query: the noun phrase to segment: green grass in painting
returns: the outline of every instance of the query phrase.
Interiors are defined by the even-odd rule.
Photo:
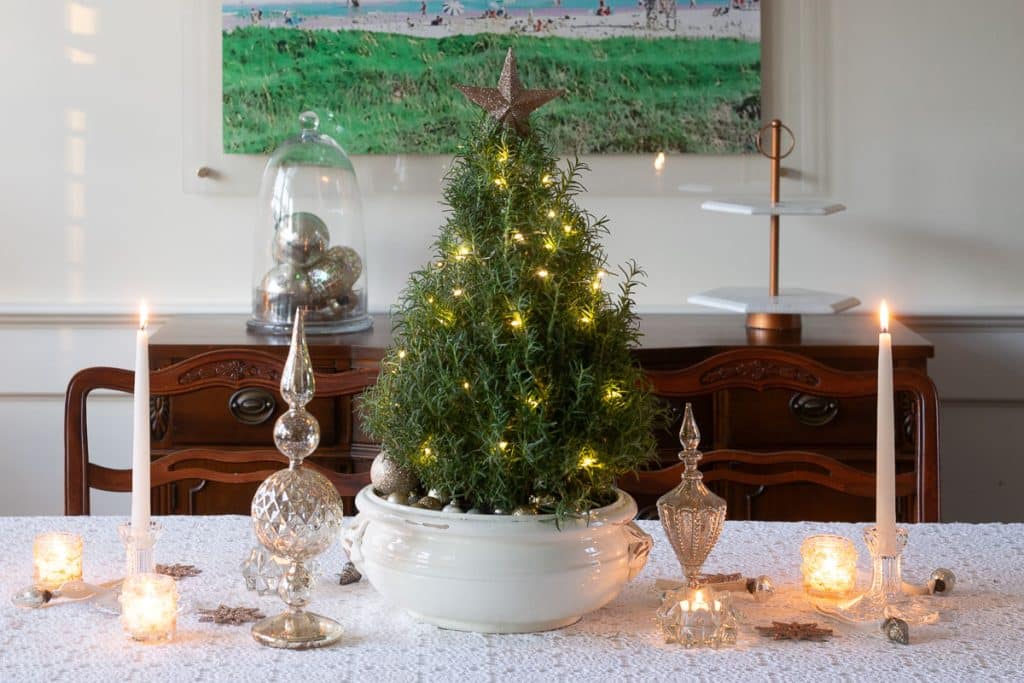
[[[296,114],[306,109],[332,114],[338,127],[322,126],[351,153],[451,153],[479,118],[479,110],[452,86],[457,83],[494,87],[508,46],[516,47],[521,79],[529,88],[564,88],[568,93],[535,113],[555,150],[570,153],[636,153],[662,151],[725,153],[751,151],[751,135],[756,131],[760,84],[760,44],[727,39],[702,39],[621,37],[593,40],[489,34],[463,35],[437,39],[358,31],[308,31],[251,27],[223,33],[223,76],[224,150],[235,153],[266,153],[297,131]]]

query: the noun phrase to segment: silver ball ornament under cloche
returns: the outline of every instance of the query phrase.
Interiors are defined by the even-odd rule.
[[[310,212],[296,212],[283,217],[276,226],[273,244],[273,256],[275,261],[303,268],[311,266],[322,259],[330,241],[330,235],[326,223],[318,216]]]

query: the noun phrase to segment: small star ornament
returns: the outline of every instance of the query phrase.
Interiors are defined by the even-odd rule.
[[[461,85],[455,85],[467,98],[484,109],[496,120],[524,135],[529,132],[528,118],[531,112],[548,102],[564,94],[564,90],[528,90],[523,87],[518,75],[514,51],[511,47],[507,53],[503,68],[500,75],[497,88],[485,88]]]
[[[763,636],[772,638],[776,640],[806,640],[823,642],[831,639],[833,633],[832,629],[821,628],[815,623],[783,622],[773,621],[771,626],[755,626],[756,630]]]

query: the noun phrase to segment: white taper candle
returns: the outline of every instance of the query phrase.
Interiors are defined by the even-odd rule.
[[[892,341],[889,331],[889,314],[887,305],[884,300],[881,305],[881,331],[879,337],[876,450],[876,522],[880,555],[891,556],[896,555],[895,475],[895,449]]]
[[[144,301],[140,306],[140,326],[137,334],[136,345],[133,418],[132,492],[131,499],[131,524],[133,530],[148,530],[150,522],[150,445],[149,404],[150,400],[149,373],[148,334],[146,330],[147,320],[147,310]]]

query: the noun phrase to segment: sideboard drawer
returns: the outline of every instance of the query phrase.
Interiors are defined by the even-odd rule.
[[[200,445],[273,446],[273,424],[288,408],[277,392],[270,396],[273,408],[264,415],[256,415],[239,410],[238,400],[232,402],[235,391],[230,389],[213,388],[192,394],[170,397],[168,408],[169,429],[165,439],[159,439],[160,447],[180,447]],[[347,442],[346,428],[349,422],[337,420],[337,416],[347,410],[352,400],[346,398],[316,398],[306,407],[319,421],[321,432],[321,445],[328,446]]]
[[[845,448],[871,447],[875,439],[874,429],[864,429],[876,420],[876,401],[874,397],[858,398],[823,399],[810,394],[781,390],[754,391],[748,390],[728,390],[717,394],[716,446],[720,448],[771,450],[841,446]]]

